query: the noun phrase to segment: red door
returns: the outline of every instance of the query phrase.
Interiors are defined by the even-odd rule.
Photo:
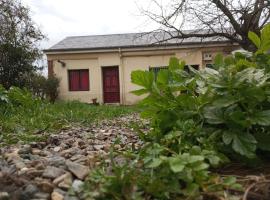
[[[118,67],[104,67],[102,68],[103,78],[103,89],[104,103],[119,103],[120,101],[120,95],[119,78],[119,74]]]

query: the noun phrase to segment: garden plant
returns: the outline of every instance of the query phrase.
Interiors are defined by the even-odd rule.
[[[151,120],[151,129],[148,133],[139,132],[140,137],[144,142],[144,147],[137,151],[133,149],[121,155],[126,158],[126,162],[120,164],[114,161],[114,157],[120,155],[112,149],[111,154],[111,164],[105,164],[91,173],[85,185],[85,195],[91,199],[163,199],[241,199],[245,189],[234,176],[222,176],[214,171],[218,168],[228,163],[239,162],[246,167],[261,165],[269,159],[268,156],[270,148],[270,24],[263,28],[259,36],[253,32],[249,32],[249,38],[256,46],[258,50],[254,53],[238,53],[225,57],[217,55],[212,68],[205,68],[198,71],[189,66],[189,73],[184,68],[186,63],[176,58],[171,58],[168,69],[161,69],[156,78],[154,72],[144,71],[133,71],[131,77],[133,83],[141,87],[132,93],[139,95],[147,95],[140,103],[143,107],[142,116]]]

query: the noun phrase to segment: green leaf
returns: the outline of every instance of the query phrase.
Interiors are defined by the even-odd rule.
[[[219,54],[216,55],[214,59],[214,65],[216,69],[217,69],[224,66],[223,55],[219,53]]]
[[[169,70],[165,69],[163,69],[159,71],[157,78],[157,83],[164,85],[168,84],[166,85],[168,85],[169,81]]]
[[[162,164],[162,160],[159,158],[156,158],[152,159],[152,160],[148,165],[147,163],[147,167],[152,168],[156,168]]]
[[[261,32],[261,46],[257,53],[263,53],[269,50],[270,48],[270,24],[268,24],[265,26],[264,27]]]
[[[194,171],[199,171],[208,169],[209,165],[207,163],[201,162],[196,162],[198,163],[193,163],[192,166],[191,166]]]
[[[235,62],[234,58],[232,56],[229,56],[225,57],[224,61],[225,65],[229,66],[230,65],[234,64]]]
[[[249,158],[253,158],[255,155],[254,153],[256,149],[256,144],[257,142],[253,135],[252,135],[248,133],[243,133],[239,134],[234,134],[234,136],[232,146],[235,151],[240,154]]]
[[[264,46],[264,43],[266,43],[270,41],[270,24],[266,24],[268,25],[265,25],[261,32],[261,39],[263,43]]]
[[[220,157],[219,157],[215,155],[209,155],[208,157],[207,155],[207,159],[208,159],[210,164],[212,165],[210,166],[218,166],[221,162],[221,161]]]
[[[270,126],[270,110],[264,110],[266,111],[262,111],[254,112],[253,116],[251,118],[251,122],[252,124],[256,124],[264,126]]]
[[[227,107],[237,102],[238,101],[234,98],[236,97],[230,96],[225,96],[227,97],[222,97],[218,99],[217,99],[213,102],[213,106],[215,106],[219,108],[226,107]]]
[[[179,59],[175,57],[171,57],[169,63],[169,70],[173,70],[171,71],[175,70],[180,69]]]
[[[234,151],[240,154],[249,158],[253,158],[255,155],[254,153],[256,149],[256,146],[257,142],[254,136],[248,133],[232,131],[225,131],[222,136],[223,142],[227,145],[231,144],[232,142],[232,147]]]
[[[138,96],[148,93],[150,92],[146,89],[140,89],[138,90],[137,90],[130,92]]]
[[[203,114],[209,124],[220,124],[224,123],[223,114],[221,110],[216,108],[217,107],[212,107],[208,106],[203,109]]]
[[[237,182],[235,181],[237,180],[234,176],[228,176],[230,177],[226,177],[223,182],[224,185],[229,186]]]
[[[267,151],[270,151],[270,134],[262,132],[256,132],[258,133],[254,133],[256,134],[254,135],[258,143],[257,145],[259,149]]]
[[[188,161],[190,163],[198,162],[199,161],[203,161],[204,160],[204,156],[195,155],[191,155]]]
[[[143,87],[148,90],[151,91],[152,86],[154,79],[154,74],[151,72],[150,72],[139,70],[135,71],[134,70],[131,74],[131,79],[132,83],[136,84]]]
[[[169,159],[169,163],[171,170],[175,173],[177,173],[182,172],[185,167],[185,165],[183,161],[182,161],[180,157],[173,157]]]
[[[249,39],[255,44],[257,48],[260,48],[261,44],[261,41],[259,37],[256,33],[249,31],[248,36]]]
[[[257,65],[255,65],[257,64],[244,59],[239,59],[236,64],[237,67],[240,68],[252,67],[256,68]]]
[[[234,136],[231,132],[227,131],[225,132],[224,132],[222,136],[223,142],[227,145],[229,145],[232,141]]]

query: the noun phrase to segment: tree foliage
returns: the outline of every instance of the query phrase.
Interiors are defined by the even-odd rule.
[[[29,9],[23,5],[19,0],[0,0],[0,82],[5,88],[9,88],[13,85],[18,86],[22,86],[25,84],[21,81],[21,77],[24,73],[28,73],[35,70],[39,68],[34,65],[34,61],[41,55],[37,45],[39,41],[45,37],[41,32],[35,25],[30,16]]]
[[[181,38],[179,39],[194,37],[203,38],[223,37],[233,42],[237,42],[246,50],[254,51],[254,46],[248,37],[248,32],[251,31],[259,35],[261,28],[269,22],[270,16],[270,2],[265,0],[244,0],[240,1],[230,0],[207,0],[203,1],[191,0],[170,0],[166,1],[150,0],[150,5],[146,8],[142,8],[142,13],[161,26],[160,29],[168,33],[170,38]],[[192,31],[183,31],[185,30],[194,30]]]

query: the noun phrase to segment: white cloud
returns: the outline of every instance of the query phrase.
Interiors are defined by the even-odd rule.
[[[44,33],[46,34],[49,40],[42,43],[42,48],[47,48],[64,38],[64,37],[74,35],[108,34],[113,33],[140,32],[153,29],[153,26],[145,26],[146,17],[139,16],[139,11],[135,1],[140,4],[141,3],[146,4],[146,0],[138,2],[140,0],[21,0],[24,4],[29,6],[34,20],[41,28]]]

